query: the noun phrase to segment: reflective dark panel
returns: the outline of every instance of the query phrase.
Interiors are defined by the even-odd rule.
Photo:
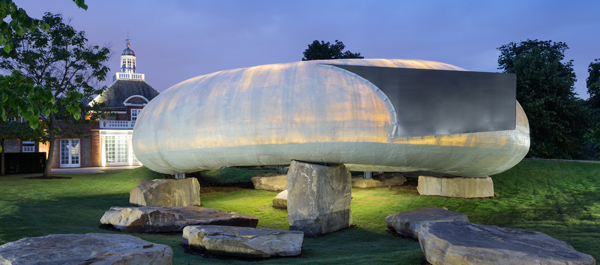
[[[512,74],[461,71],[416,69],[345,65],[333,65],[354,73],[368,80],[380,89],[388,96],[396,111],[398,125],[393,137],[405,137],[439,135],[495,131],[514,130],[516,122],[516,76]]]

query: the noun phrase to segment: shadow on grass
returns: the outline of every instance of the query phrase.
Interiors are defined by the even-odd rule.
[[[67,234],[74,233],[78,234],[95,232],[100,233],[106,233],[107,231],[98,228],[102,215],[112,206],[124,206],[128,205],[128,195],[118,194],[110,194],[99,196],[90,196],[49,200],[30,201],[18,203],[13,206],[16,210],[9,213],[0,215],[0,240],[4,242],[14,241],[26,237],[31,237],[42,236],[50,234]]]

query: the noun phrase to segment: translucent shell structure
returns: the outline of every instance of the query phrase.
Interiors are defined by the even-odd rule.
[[[500,173],[516,165],[528,152],[530,143],[527,117],[520,105],[516,103],[516,128],[512,130],[396,138],[392,136],[395,129],[396,112],[385,94],[368,80],[330,64],[465,71],[459,67],[432,61],[385,59],[351,59],[343,60],[309,61],[258,66],[217,72],[189,79],[173,86],[152,100],[143,110],[137,120],[133,134],[133,147],[135,155],[146,166],[155,171],[168,174],[183,173],[232,166],[267,165],[286,165],[293,160],[345,164],[350,170],[365,171],[394,171],[401,172],[423,170],[468,177],[480,177]]]

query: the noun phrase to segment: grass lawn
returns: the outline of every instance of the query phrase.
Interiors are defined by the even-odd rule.
[[[418,242],[393,236],[386,231],[385,217],[394,213],[429,206],[439,206],[467,214],[471,222],[540,231],[570,244],[579,251],[592,255],[596,260],[600,260],[600,185],[600,163],[541,161],[522,161],[513,169],[493,177],[497,197],[488,199],[462,199],[419,196],[415,189],[353,189],[352,209],[355,227],[320,237],[305,239],[301,257],[273,259],[259,262],[271,264],[379,264],[420,264],[422,255]],[[129,170],[116,170],[101,174],[68,174],[73,179],[60,179],[44,180],[23,178],[31,175],[16,175],[0,177],[0,244],[28,237],[67,233],[117,233],[98,228],[100,217],[112,206],[128,206],[129,189],[143,181],[161,177],[145,168]],[[288,229],[287,211],[271,208],[272,200],[276,193],[264,191],[244,190],[228,193],[217,192],[202,194],[202,204],[207,207],[259,216],[259,227],[279,229]],[[182,237],[174,235],[132,234],[148,241],[170,245],[174,252],[174,264],[243,264],[248,262],[235,260],[206,259],[199,256],[186,254],[180,245]],[[215,172],[209,176],[245,174],[243,179],[252,174],[227,169],[226,174]]]

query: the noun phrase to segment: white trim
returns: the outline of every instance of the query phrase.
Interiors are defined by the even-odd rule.
[[[100,129],[133,129],[135,125],[135,121],[127,120],[101,120],[100,119],[99,124]]]
[[[35,142],[33,141],[22,141],[21,144],[21,151],[24,153],[35,152]]]
[[[59,160],[60,166],[61,168],[66,167],[80,167],[81,163],[81,139],[77,138],[74,138],[70,139],[59,139]],[[68,147],[66,151],[67,157],[67,163],[63,164],[62,156],[63,152],[62,145],[62,141],[68,141],[67,147],[68,145]],[[72,143],[73,141],[77,141],[77,145],[76,146],[77,150],[76,154],[78,163],[73,163],[73,161],[74,155],[73,157]]]
[[[127,106],[127,104],[133,104],[131,103],[127,103],[130,99],[135,98],[139,98],[143,99],[147,103],[149,103],[149,100],[143,96],[139,95],[133,95],[129,97],[123,101],[123,104]]]
[[[133,131],[134,130],[101,130],[99,131],[100,135],[132,135]]]
[[[128,103],[124,103],[125,106],[135,106],[142,107],[146,105],[147,104],[136,104]]]

